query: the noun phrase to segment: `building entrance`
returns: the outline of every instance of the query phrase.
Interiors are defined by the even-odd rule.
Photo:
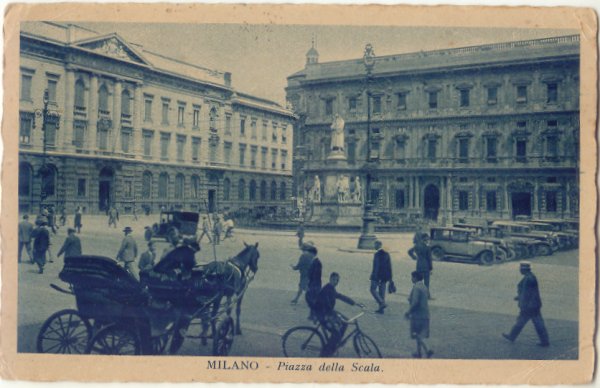
[[[531,205],[531,193],[527,192],[513,192],[511,197],[512,207],[512,214],[513,218],[520,215],[527,216],[531,216],[532,212]]]
[[[114,196],[113,192],[114,184],[114,171],[110,168],[106,167],[101,170],[99,177],[99,181],[98,206],[100,211],[107,211],[114,203]]]
[[[210,213],[214,213],[216,210],[216,191],[215,189],[212,189],[208,190],[208,212]]]
[[[439,211],[440,203],[440,195],[439,190],[436,185],[431,184],[425,187],[424,194],[424,218],[430,220],[437,221]]]

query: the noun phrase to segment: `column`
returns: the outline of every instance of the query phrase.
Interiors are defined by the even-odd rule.
[[[114,85],[113,104],[113,114],[112,137],[112,152],[122,153],[121,145],[119,144],[121,127],[121,100],[122,84],[120,80],[117,80]]]
[[[571,194],[570,196],[571,187],[570,182],[567,178],[566,183],[565,202],[565,209],[564,213],[569,217],[571,216],[571,205],[570,203],[571,199]]]
[[[480,206],[479,202],[480,192],[479,182],[476,181],[475,183],[474,192],[474,197],[475,195],[474,202],[474,209],[475,215],[479,215],[480,213]]]
[[[507,218],[510,218],[509,203],[509,194],[508,187],[506,179],[505,178],[504,185],[504,212],[505,210],[507,214]]]
[[[143,152],[143,135],[142,128],[144,100],[143,99],[143,84],[140,82],[135,85],[134,97],[133,120],[133,151],[136,157],[141,157]]]
[[[532,215],[537,211],[541,213],[541,210],[539,210],[538,202],[539,200],[538,196],[539,194],[539,185],[537,180],[535,180],[534,184],[534,188],[532,204],[533,209],[532,210]]]
[[[448,217],[448,221],[447,221],[451,226],[453,223],[453,202],[452,193],[453,189],[452,184],[452,178],[450,175],[447,179],[447,199]]]
[[[98,78],[96,75],[92,74],[90,78],[89,99],[89,105],[88,128],[88,136],[86,140],[87,148],[92,152],[97,151],[97,132],[98,110]]]
[[[64,149],[68,150],[72,148],[73,140],[73,122],[74,100],[74,93],[75,77],[73,69],[67,69],[66,74],[65,102],[64,119],[62,127],[59,133],[62,132],[60,136],[63,141],[62,145]]]

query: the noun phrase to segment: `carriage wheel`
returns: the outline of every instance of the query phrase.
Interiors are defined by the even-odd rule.
[[[92,332],[91,326],[89,322],[81,317],[77,310],[69,309],[65,309],[52,314],[43,324],[37,336],[37,352],[42,353],[67,354],[82,354],[84,353]]]
[[[216,329],[213,333],[213,355],[218,356],[224,356],[228,355],[234,340],[234,322],[231,317],[227,317],[225,320],[220,322],[216,324]]]
[[[94,335],[87,345],[86,354],[119,355],[139,355],[141,348],[140,340],[133,330],[119,324],[115,324],[104,328]]]

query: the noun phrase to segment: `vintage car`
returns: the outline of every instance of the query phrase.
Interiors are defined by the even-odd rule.
[[[145,227],[145,237],[148,241],[154,238],[163,238],[167,239],[169,230],[174,227],[178,229],[181,237],[184,238],[195,238],[198,226],[199,218],[199,213],[195,212],[169,211],[161,211],[159,222],[154,224],[150,227]]]
[[[491,225],[496,227],[501,231],[503,235],[508,236],[518,237],[535,240],[535,255],[546,256],[552,255],[554,251],[558,250],[558,243],[557,238],[549,233],[534,231],[528,226],[521,223],[508,221],[494,221]]]
[[[577,248],[579,240],[579,222],[576,220],[564,219],[541,219],[535,221],[538,222],[549,224],[553,226],[555,231],[558,232],[565,233],[571,240],[572,248]]]
[[[483,265],[489,265],[493,264],[498,256],[496,243],[478,240],[475,232],[464,228],[448,227],[435,227],[430,229],[431,254],[433,260],[453,260],[479,263]]]
[[[535,255],[535,246],[536,240],[507,236],[503,235],[502,231],[493,226],[486,226],[463,223],[455,223],[453,227],[469,229],[475,232],[474,238],[483,241],[494,243],[498,247],[496,259],[499,261],[514,260],[532,257]]]
[[[535,231],[551,233],[550,234],[557,240],[559,249],[562,250],[566,250],[574,248],[576,245],[575,239],[573,233],[560,232],[560,227],[556,224],[549,222],[534,220],[535,221],[521,222],[521,223],[530,227]]]

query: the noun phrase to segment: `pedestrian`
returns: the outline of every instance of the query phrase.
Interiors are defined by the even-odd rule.
[[[202,226],[201,224],[202,232],[197,240],[200,245],[202,240],[205,235],[206,235],[210,243],[212,243],[210,223],[207,216],[203,214],[202,219]]]
[[[39,275],[43,273],[46,262],[46,252],[48,251],[50,244],[50,235],[48,229],[46,228],[47,222],[47,217],[41,216],[36,220],[37,228],[33,232],[32,237],[34,238],[33,249],[33,258],[34,262],[38,265],[39,271]]]
[[[234,221],[230,218],[226,220],[225,221],[225,217],[223,217],[224,220],[222,224],[222,229],[224,233],[223,241],[228,238],[232,238],[233,237],[233,233],[234,227],[235,226]]]
[[[132,228],[127,226],[123,229],[124,235],[121,246],[117,254],[116,259],[118,261],[122,261],[125,269],[129,272],[133,274],[132,269],[132,264],[135,260],[137,256],[137,245],[133,237],[131,236]]]
[[[423,281],[423,272],[419,271],[413,271],[411,275],[413,286],[410,295],[408,299],[410,306],[409,310],[405,314],[405,318],[410,320],[410,337],[416,340],[417,351],[413,353],[413,357],[418,358],[422,358],[422,348],[427,358],[431,358],[433,354],[433,350],[427,348],[424,339],[429,337],[430,318],[428,304],[428,291]]]
[[[327,342],[322,348],[320,356],[325,357],[332,356],[335,352],[340,339],[341,339],[348,324],[343,319],[344,317],[335,310],[336,298],[350,305],[357,305],[364,308],[364,305],[357,303],[349,297],[337,292],[336,287],[340,281],[340,276],[337,272],[332,272],[329,278],[329,282],[320,291],[316,300],[316,311],[318,319],[324,329],[328,332],[329,336]]]
[[[81,206],[77,206],[74,218],[74,227],[77,231],[78,235],[80,233],[82,226],[82,210]]]
[[[373,263],[372,272],[370,278],[371,283],[370,288],[370,292],[378,304],[379,308],[375,312],[379,314],[384,314],[384,310],[387,306],[385,303],[385,296],[387,283],[392,281],[392,275],[391,258],[388,252],[383,249],[382,243],[380,240],[376,240],[374,244],[376,251],[373,258]]]
[[[542,347],[547,347],[550,345],[548,333],[541,314],[541,309],[542,305],[537,278],[531,271],[531,264],[528,262],[520,262],[520,272],[523,276],[522,280],[518,283],[517,290],[518,294],[515,298],[518,302],[520,312],[515,324],[509,334],[502,333],[504,338],[511,342],[515,341],[523,328],[530,319],[532,321],[540,341],[538,345]]]
[[[415,237],[413,241],[415,245],[408,252],[409,256],[414,260],[416,260],[416,271],[420,272],[423,276],[425,286],[427,287],[429,299],[435,299],[431,296],[430,285],[430,278],[433,268],[432,264],[431,251],[429,244],[429,236],[425,233],[420,233],[420,235]]]
[[[214,220],[214,244],[219,245],[221,239],[221,235],[223,228],[223,226],[219,215],[215,213]]]
[[[301,221],[298,226],[296,233],[296,235],[298,238],[298,246],[301,248],[303,244],[303,240],[305,235],[304,224],[304,223],[305,222]]]
[[[52,230],[53,234],[56,234],[57,229],[56,225],[56,221],[55,210],[53,206],[48,206],[46,216],[48,220],[48,227]]]
[[[67,219],[66,210],[64,204],[62,204],[59,211],[60,217],[60,222],[61,226],[65,226],[66,222],[67,224]]]
[[[34,229],[33,223],[29,222],[29,217],[26,213],[21,221],[18,226],[18,262],[21,263],[22,251],[24,247],[27,252],[30,262],[33,263],[33,256],[31,244],[32,236]]]
[[[75,234],[75,228],[68,228],[67,232],[68,234],[62,246],[57,254],[57,258],[64,254],[65,259],[68,258],[82,255],[82,248],[80,239]]]
[[[296,305],[302,293],[308,291],[309,277],[309,272],[312,262],[315,257],[311,248],[315,248],[307,244],[303,244],[301,247],[302,252],[300,256],[296,265],[290,265],[291,268],[296,271],[299,271],[300,277],[297,294],[290,304]]]
[[[133,204],[132,210],[132,214],[135,221],[138,221],[137,210],[137,208],[135,204]]]
[[[318,251],[313,242],[309,241],[303,244],[308,251],[314,256],[308,271],[308,286],[305,295],[305,299],[310,309],[310,314],[308,319],[314,322],[317,318],[315,307],[315,303],[322,286],[322,264],[320,260],[317,256]]]
[[[117,227],[117,223],[119,215],[117,210],[115,206],[111,206],[108,213],[108,226],[110,227],[112,224],[115,229]]]
[[[156,256],[156,249],[154,241],[149,241],[147,245],[148,250],[141,255],[140,260],[138,264],[140,274],[143,273],[148,272],[152,270],[155,264]]]

